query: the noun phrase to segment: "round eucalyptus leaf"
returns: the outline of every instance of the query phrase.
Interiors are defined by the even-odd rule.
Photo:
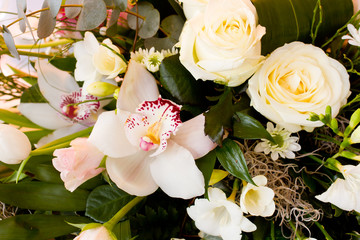
[[[49,36],[53,33],[56,24],[56,20],[52,15],[51,10],[41,11],[38,27],[37,32],[37,34],[40,39],[45,38]],[[44,1],[42,8],[49,8],[49,4],[48,1]]]
[[[83,7],[83,8],[80,14],[77,24],[77,30],[84,31],[93,29],[99,26],[106,18],[107,14],[107,10],[106,5],[103,0],[84,0]]]
[[[18,52],[15,46],[15,43],[13,37],[11,33],[5,25],[2,26],[3,30],[3,38],[6,45],[11,55],[16,58],[20,60],[20,57]]]
[[[79,15],[82,9],[81,7],[65,7],[65,13],[66,17],[72,19]],[[78,5],[83,4],[84,0],[66,0],[66,5],[71,5],[73,4]]]
[[[62,1],[56,0],[48,0],[48,2],[51,14],[54,18],[56,17],[58,13],[61,6]]]
[[[142,38],[146,39],[154,36],[158,30],[160,25],[160,14],[158,10],[154,8],[152,4],[148,2],[142,2],[137,5],[138,10],[137,14],[143,17],[143,19],[133,15],[129,14],[127,18],[129,27],[134,30],[139,29],[138,35]],[[136,11],[136,7],[134,7],[131,11],[135,13]]]

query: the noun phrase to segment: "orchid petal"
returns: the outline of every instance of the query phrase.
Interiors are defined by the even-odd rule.
[[[18,107],[19,111],[26,117],[38,125],[48,129],[56,129],[65,127],[71,125],[72,123],[61,116],[61,114],[53,108],[47,103],[21,103]]]
[[[150,167],[152,175],[155,181],[166,194],[172,197],[187,199],[204,194],[204,178],[201,172],[196,165],[194,159],[189,151],[172,141],[169,141],[166,150],[162,153],[156,156],[154,161],[151,163]]]
[[[36,67],[38,74],[38,82],[40,90],[42,94],[52,107],[60,111],[60,105],[62,101],[61,96],[68,94],[75,91],[79,91],[79,87],[73,77],[69,73],[62,71],[58,69],[52,65],[46,60],[40,60],[36,62]]]
[[[106,168],[110,178],[121,189],[133,195],[140,196],[145,196],[155,192],[158,186],[152,177],[150,170],[151,159],[148,153],[144,151],[139,151],[132,155],[121,158],[114,158],[108,157],[106,161]]]
[[[205,135],[204,131],[205,119],[204,115],[201,114],[196,117],[185,122],[179,128],[175,135],[172,139],[178,144],[189,150],[195,159],[199,158],[205,155],[210,151],[216,147],[217,145],[211,141],[209,137]]]
[[[128,69],[125,75],[123,83],[121,87],[117,103],[117,108],[125,111],[134,112],[142,102],[147,101],[153,101],[157,100],[159,96],[159,92],[156,83],[155,78],[148,72],[144,66],[140,64],[135,61],[129,61]]]
[[[138,151],[139,147],[132,145],[128,140],[125,134],[124,128],[126,119],[131,114],[125,111],[118,111],[118,114],[116,116],[115,111],[111,111],[107,112],[103,112],[99,117],[89,138],[90,142],[106,155],[113,158],[119,158],[131,155]]]

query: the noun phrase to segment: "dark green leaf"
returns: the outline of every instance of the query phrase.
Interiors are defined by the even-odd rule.
[[[41,12],[38,26],[37,33],[37,34],[40,39],[45,38],[49,36],[53,33],[56,23],[56,19],[52,14],[50,10],[46,10]],[[45,8],[49,8],[49,4],[48,1],[44,1],[42,6],[43,10]]]
[[[29,175],[34,175],[33,178],[37,179],[43,182],[51,183],[55,183],[63,185],[63,182],[60,177],[60,172],[57,171],[50,162],[46,163],[28,164],[25,166],[25,170],[24,172],[28,173],[32,173]],[[31,161],[34,162],[36,161]]]
[[[107,13],[106,5],[103,0],[87,0],[83,2],[83,7],[78,19],[77,25],[76,29],[82,31],[89,30],[93,29],[97,27],[106,19]]]
[[[21,103],[47,103],[47,101],[42,95],[39,88],[38,84],[36,84],[25,90],[24,91],[21,97]]]
[[[223,146],[216,149],[216,155],[218,159],[221,164],[229,173],[238,178],[246,181],[255,185],[256,185],[253,181],[248,171],[248,167],[247,166],[246,161],[240,148],[238,144],[230,139],[226,139],[223,143]]]
[[[179,60],[178,55],[174,55],[163,60],[160,66],[160,82],[165,89],[175,98],[182,104],[186,104],[184,103],[195,105],[201,103],[201,89],[198,82],[194,79],[190,73],[183,67]]]
[[[1,120],[7,123],[19,126],[24,127],[32,128],[43,129],[43,128],[33,123],[28,119],[25,117],[9,111],[4,109],[0,109],[0,120]]]
[[[216,159],[216,150],[213,150],[203,157],[199,159],[196,160],[196,164],[197,166],[203,174],[205,182],[205,197],[207,196],[208,188],[210,179],[215,165]]]
[[[72,57],[69,57],[65,58],[55,58],[49,61],[52,65],[61,70],[70,72],[74,72],[76,64],[76,58]]]
[[[5,219],[0,222],[0,240],[46,240],[65,235],[78,231],[78,229],[66,223],[66,222],[77,223],[86,223],[90,220],[84,217],[72,216],[41,215],[39,214],[30,214],[26,215],[19,215]]]
[[[72,19],[79,15],[82,9],[81,7],[66,7],[65,9],[65,13],[66,17]],[[83,0],[66,0],[66,5],[70,5],[74,4],[78,5],[83,3]]]
[[[118,223],[113,229],[113,232],[117,238],[117,239],[122,240],[130,240],[131,238],[131,236],[130,221],[128,220]]]
[[[90,193],[86,206],[86,216],[90,217],[96,220],[96,221],[105,222],[109,220],[124,206],[134,197],[115,187],[117,186],[104,185],[98,187]]]
[[[304,171],[302,171],[301,174],[303,180],[306,185],[310,190],[310,192],[311,192],[315,193],[316,191],[316,181],[312,179],[311,175],[308,174]]]
[[[13,37],[11,33],[5,25],[2,26],[3,32],[3,38],[6,45],[11,55],[19,60],[20,60],[20,57],[18,52],[15,46],[15,43]]]
[[[266,33],[262,39],[262,54],[266,54],[287,43],[297,40],[310,43],[311,39],[310,35],[313,16],[313,12],[318,0],[279,0],[275,1],[261,0],[253,1],[254,6],[255,5],[259,19],[259,24],[266,27]],[[338,28],[342,26],[350,19],[353,14],[352,0],[328,0],[326,1],[321,1],[321,6],[323,13],[323,19],[319,28],[318,37],[319,40],[323,39],[327,36],[332,36]],[[318,22],[314,23],[316,27]]]
[[[246,139],[260,139],[264,138],[274,142],[274,140],[272,137],[262,125],[259,121],[248,115],[243,112],[237,112],[236,115],[237,116],[236,120],[237,120],[234,124],[233,131],[234,129],[234,136],[239,138]]]
[[[38,210],[67,211],[80,211],[85,210],[86,202],[89,192],[85,190],[79,189],[76,190],[72,193],[64,188],[63,184],[55,184],[34,181],[30,182],[21,182],[17,184],[0,184],[0,201],[17,207],[28,209]]]
[[[111,15],[110,19],[107,23],[107,28],[106,33],[108,36],[112,36],[116,35],[117,31],[117,27],[118,19],[120,15],[121,11],[119,8],[114,8],[111,13]]]
[[[158,10],[154,8],[152,4],[148,2],[140,2],[137,6],[138,11],[137,13],[145,19],[137,18],[136,16],[132,15],[129,14],[127,18],[129,27],[134,30],[139,28],[138,34],[140,37],[145,39],[154,36],[158,30],[160,25],[160,14]],[[136,8],[135,7],[130,11],[135,12],[136,12]]]
[[[231,120],[235,112],[235,108],[232,102],[232,98],[233,96],[230,88],[226,88],[226,89],[221,96],[217,104],[211,107],[208,112],[204,113],[205,117],[205,133],[215,142],[220,145],[222,144],[222,139],[224,131],[224,127],[231,128]]]

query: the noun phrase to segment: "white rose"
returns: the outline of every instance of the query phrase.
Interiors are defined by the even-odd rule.
[[[324,125],[319,121],[313,122],[308,120],[310,111],[318,114],[325,113],[326,106],[331,105],[333,118],[337,115],[341,106],[345,104],[347,98],[350,94],[350,89],[349,76],[345,68],[342,64],[326,55],[323,50],[310,44],[305,44],[301,42],[292,42],[276,49],[264,62],[262,66],[250,80],[247,92],[251,99],[251,105],[264,116],[292,132],[296,132],[304,129],[311,132],[314,128]]]
[[[190,19],[200,13],[204,12],[205,9],[207,4],[208,4],[209,0],[180,0],[181,3],[182,1],[183,6],[183,10],[185,15],[187,19]]]
[[[24,133],[12,126],[5,124],[0,124],[0,161],[9,164],[19,164],[21,161],[26,159],[29,155],[31,151],[31,144],[28,138]]]
[[[260,40],[265,33],[265,27],[258,25],[256,9],[252,4],[250,0],[210,0],[206,8],[204,13],[200,13],[186,22],[181,34],[179,45],[181,47],[180,54],[180,61],[196,79],[211,80],[230,86],[238,86],[248,79],[258,68],[264,57],[261,54]]]

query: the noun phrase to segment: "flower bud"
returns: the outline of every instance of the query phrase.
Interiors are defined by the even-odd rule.
[[[117,239],[112,232],[111,232],[105,227],[100,224],[88,224],[80,234],[80,235],[75,238],[74,240],[99,240],[97,239],[106,240],[117,240]]]
[[[360,126],[358,126],[353,132],[350,137],[350,140],[351,144],[360,143]]]
[[[99,97],[104,97],[113,94],[114,92],[114,91],[119,87],[112,84],[106,82],[102,82],[98,81],[91,84],[87,87],[87,91],[92,95]]]
[[[353,129],[355,128],[358,123],[359,125],[360,119],[360,108],[356,110],[352,115],[350,119],[349,126],[352,130]]]
[[[0,124],[0,161],[9,164],[18,164],[22,161],[28,157],[31,151],[31,144],[28,138],[24,133],[12,126],[5,124]]]

